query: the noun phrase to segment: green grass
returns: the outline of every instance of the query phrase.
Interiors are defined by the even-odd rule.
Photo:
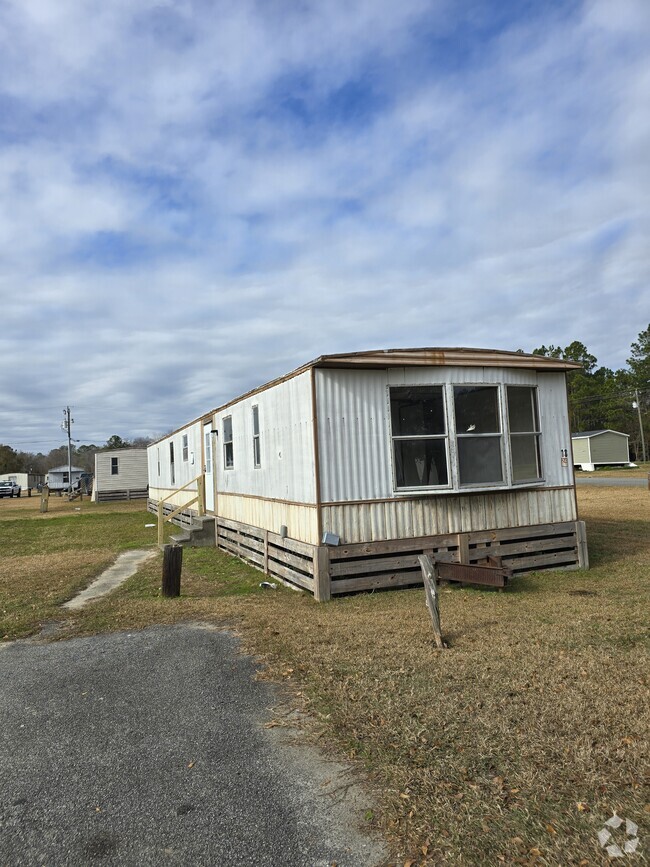
[[[506,593],[443,586],[441,593],[442,628],[450,649],[435,651],[422,590],[361,594],[321,604],[290,590],[261,591],[261,573],[214,549],[185,550],[180,599],[160,597],[160,557],[147,562],[139,573],[110,595],[67,618],[60,637],[192,620],[226,624],[240,632],[245,647],[265,662],[264,675],[286,685],[292,702],[304,712],[308,734],[365,770],[371,782],[367,808],[367,824],[380,829],[392,843],[398,864],[428,865],[531,864],[607,864],[595,836],[613,810],[639,824],[641,841],[650,839],[650,795],[644,771],[648,768],[649,688],[650,495],[642,488],[585,488],[578,492],[581,515],[586,521],[592,569],[585,571],[550,571],[517,577]],[[50,518],[53,554],[46,553],[34,528],[14,528],[8,555],[31,569],[30,597],[15,582],[0,584],[5,605],[18,605],[22,634],[37,630],[42,616],[64,618],[56,600],[68,596],[118,550],[141,545],[148,514],[115,512],[101,516]],[[96,557],[92,570],[71,571],[70,559]],[[54,582],[59,589],[43,608],[41,597]]]

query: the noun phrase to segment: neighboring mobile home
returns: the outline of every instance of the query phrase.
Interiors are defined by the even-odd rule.
[[[587,471],[594,471],[597,465],[629,465],[629,435],[621,432],[606,429],[572,434],[573,463]]]
[[[147,497],[148,485],[147,449],[125,449],[100,451],[95,454],[95,467],[92,497],[93,501],[98,502],[109,500],[143,498]]]
[[[495,555],[516,572],[549,567],[588,565],[583,523],[578,521],[566,396],[566,372],[580,365],[560,359],[484,349],[406,349],[323,356],[197,419],[148,447],[150,510],[169,512],[201,494],[205,484],[205,512],[214,519],[216,545],[253,563],[269,574],[308,589],[321,599],[337,593],[422,583],[417,554],[430,551],[438,558],[471,565]],[[191,520],[196,504],[178,519]]]
[[[23,472],[17,472],[15,473],[10,473],[0,474],[0,481],[11,481],[20,486],[23,492],[31,489],[35,489],[44,483],[45,478],[44,474],[31,472],[27,473]]]
[[[49,470],[46,479],[46,483],[51,491],[60,491],[67,490],[72,482],[73,486],[80,478],[84,469],[75,466],[71,467],[72,473],[72,478],[70,481],[69,468],[67,464],[63,466],[56,467]]]

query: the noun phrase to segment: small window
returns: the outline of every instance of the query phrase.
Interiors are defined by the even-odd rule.
[[[253,448],[254,468],[261,468],[260,432],[259,427],[259,411],[258,406],[253,406],[252,409],[253,437]]]
[[[395,470],[395,482],[397,488],[448,486],[447,439],[447,428],[442,385],[422,387],[402,387],[390,389],[390,410]]]
[[[64,472],[63,475],[63,482],[64,484],[68,483],[70,478],[69,476],[69,472]]]
[[[174,445],[173,441],[169,443],[170,459],[170,479],[171,485],[175,485],[175,474],[174,451]]]
[[[118,475],[119,473],[118,462],[118,458],[116,457],[112,457],[111,460],[111,474],[114,475]]]
[[[234,468],[233,433],[232,435],[232,417],[229,416],[223,419],[223,437],[224,459],[224,469],[230,469]]]
[[[161,474],[160,448],[158,446],[156,450],[157,454],[157,474],[159,478]]]
[[[182,437],[182,458],[183,462],[187,462],[189,457],[188,439],[188,435],[184,434]]]
[[[513,482],[538,481],[542,479],[540,452],[540,430],[536,391],[535,387],[507,386],[508,419]]]
[[[502,484],[504,480],[502,454],[502,439],[499,406],[498,390],[497,386],[456,386],[454,390],[454,401],[458,458],[459,480],[461,486],[476,485]]]

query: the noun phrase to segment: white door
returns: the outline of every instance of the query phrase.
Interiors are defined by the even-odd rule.
[[[206,510],[210,512],[214,511],[214,479],[213,475],[214,469],[213,441],[212,426],[212,422],[203,425],[204,446],[205,464],[204,468],[205,476],[206,502]]]

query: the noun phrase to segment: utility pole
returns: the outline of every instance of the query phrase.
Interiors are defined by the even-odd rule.
[[[638,415],[641,439],[641,443],[642,459],[645,463],[646,459],[646,451],[644,434],[641,410],[638,389],[635,392],[635,400],[632,406],[637,409]]]
[[[72,449],[71,424],[75,422],[71,417],[70,407],[68,405],[63,411],[64,417],[64,421],[62,424],[62,429],[67,433],[68,443],[68,458],[69,480],[68,485],[69,489],[68,493],[72,493]]]

